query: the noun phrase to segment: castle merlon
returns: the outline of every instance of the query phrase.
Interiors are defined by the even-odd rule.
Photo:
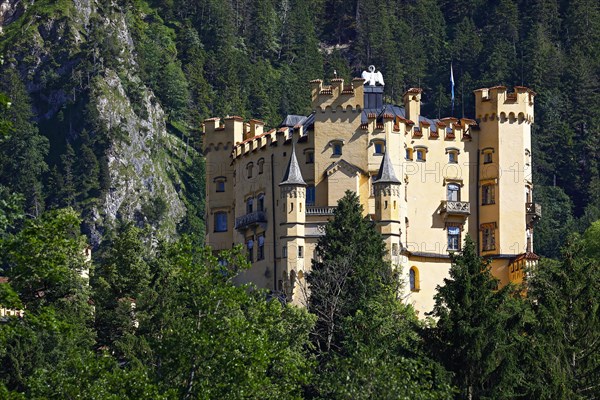
[[[497,120],[501,122],[506,120],[524,122],[532,124],[534,120],[533,112],[534,100],[536,93],[532,90],[523,86],[515,86],[513,92],[508,92],[506,86],[497,86],[488,88],[481,88],[474,91],[476,108],[476,118],[482,122],[494,121]]]

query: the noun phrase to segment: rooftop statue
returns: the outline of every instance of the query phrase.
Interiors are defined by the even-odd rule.
[[[385,84],[383,78],[383,77],[380,71],[375,72],[375,66],[371,64],[368,68],[368,71],[363,71],[362,74],[362,78],[365,79],[365,84],[372,86],[376,86],[374,85],[379,84],[382,86],[386,85]]]

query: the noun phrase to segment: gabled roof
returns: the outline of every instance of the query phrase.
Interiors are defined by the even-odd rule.
[[[295,145],[293,142],[292,147],[292,151],[288,165],[285,173],[281,183],[278,184],[281,186],[286,185],[307,186],[303,179],[295,151]]]
[[[351,163],[350,163],[343,159],[335,162],[330,165],[325,171],[325,175],[328,176],[332,174],[341,169],[342,169],[354,174],[364,174],[365,172],[359,167]]]

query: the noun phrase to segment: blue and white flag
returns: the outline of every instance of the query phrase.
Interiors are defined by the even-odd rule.
[[[454,89],[455,85],[454,80],[452,62],[451,65],[450,77],[451,87],[451,99],[452,111],[452,115],[454,115],[454,104],[455,96]]]

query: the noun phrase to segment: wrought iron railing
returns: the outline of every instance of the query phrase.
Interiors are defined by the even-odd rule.
[[[242,229],[248,226],[259,223],[267,223],[266,214],[264,211],[256,211],[237,218],[236,217],[235,224],[235,229]]]

